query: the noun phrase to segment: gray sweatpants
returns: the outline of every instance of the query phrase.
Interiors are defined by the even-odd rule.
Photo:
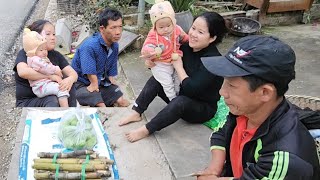
[[[55,95],[59,98],[64,96],[69,97],[69,92],[67,91],[63,91],[59,90],[59,84],[57,82],[49,81],[39,81],[41,82],[37,82],[32,88],[33,93],[38,97],[41,98],[50,95]]]
[[[157,62],[158,61],[155,62],[156,66],[152,67],[151,70],[154,77],[162,86],[166,95],[169,99],[170,101],[178,95],[180,88],[180,81],[176,72],[172,64],[171,63]]]

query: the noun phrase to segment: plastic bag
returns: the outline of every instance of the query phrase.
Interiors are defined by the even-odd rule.
[[[92,119],[87,115],[80,109],[76,109],[71,111],[67,113],[61,118],[61,123],[60,121],[58,136],[65,148],[73,150],[90,149],[92,149],[95,145],[97,143],[97,139],[96,134],[94,128],[92,124]]]
[[[225,104],[224,99],[222,96],[221,97],[217,104],[218,105],[216,113],[214,117],[208,121],[204,123],[203,124],[208,127],[212,129],[214,133],[215,132],[219,130],[219,129],[223,127],[226,121],[226,118],[229,113],[229,109],[227,105]]]

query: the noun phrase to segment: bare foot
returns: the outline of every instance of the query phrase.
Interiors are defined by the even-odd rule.
[[[149,135],[149,131],[147,129],[145,125],[139,128],[129,132],[125,134],[125,135],[128,140],[128,141],[133,142],[140,140],[148,136]]]
[[[119,123],[117,124],[120,126],[122,126],[132,122],[137,122],[142,120],[141,116],[140,115],[140,114],[135,111],[134,110],[131,114],[121,119]]]

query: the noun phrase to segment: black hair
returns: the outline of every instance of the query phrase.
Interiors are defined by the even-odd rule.
[[[106,8],[99,16],[99,25],[102,26],[106,27],[108,26],[108,22],[109,20],[116,21],[119,19],[122,19],[122,15],[120,11],[114,9]]]
[[[280,97],[284,96],[284,94],[288,91],[289,87],[288,85],[290,81],[286,80],[280,81],[282,80],[277,80],[277,82],[270,82],[259,77],[254,75],[249,75],[241,77],[248,82],[249,86],[251,92],[255,91],[256,89],[265,84],[267,84],[269,83],[274,85],[276,89],[277,93],[277,96]]]
[[[195,18],[194,20],[200,17],[204,18],[207,24],[209,31],[210,37],[212,37],[216,36],[216,40],[212,43],[216,44],[220,43],[224,37],[227,32],[227,29],[224,18],[219,14],[215,12],[204,12]]]
[[[46,20],[38,20],[32,23],[32,24],[27,27],[28,28],[32,31],[35,31],[39,33],[40,35],[42,31],[45,25],[45,24],[50,23],[48,24],[52,24],[50,21]]]

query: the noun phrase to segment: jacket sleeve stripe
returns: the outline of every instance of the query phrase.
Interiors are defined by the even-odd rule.
[[[225,147],[219,146],[211,146],[210,149],[210,151],[214,149],[221,150],[225,151]]]
[[[289,153],[288,152],[284,152],[284,164],[281,175],[279,179],[284,179],[286,177],[288,169],[289,163]]]
[[[276,151],[275,153],[274,151],[274,156],[272,168],[269,174],[268,180],[269,179],[275,179],[280,180],[284,179],[287,173],[289,162],[289,153],[287,152],[280,151]]]
[[[261,139],[258,139],[257,141],[257,145],[255,151],[254,157],[256,162],[257,162],[260,155],[259,156],[259,152],[262,148],[262,143]]]

